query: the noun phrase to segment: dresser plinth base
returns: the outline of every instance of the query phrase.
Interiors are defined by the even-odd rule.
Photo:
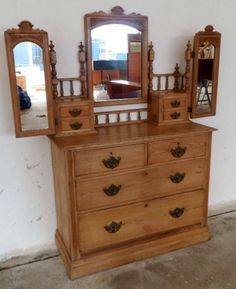
[[[118,248],[112,249],[108,251],[102,251],[88,255],[74,261],[72,261],[67,251],[58,230],[56,233],[56,243],[59,250],[68,274],[71,279],[75,279],[82,276],[101,271],[129,263],[131,262],[143,260],[147,258],[193,245],[210,239],[209,231],[207,227],[200,227],[202,228],[193,229],[171,235],[169,234],[165,236],[147,241],[143,241],[138,243],[132,244]]]

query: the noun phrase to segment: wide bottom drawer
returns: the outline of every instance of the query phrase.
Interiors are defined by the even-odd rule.
[[[79,241],[79,249],[81,253],[86,253],[140,238],[148,237],[155,234],[172,230],[196,224],[200,224],[203,220],[203,213],[204,191],[202,190],[192,192],[159,199],[152,200],[118,208],[105,210],[87,214],[82,214],[78,215],[79,221],[78,237]]]

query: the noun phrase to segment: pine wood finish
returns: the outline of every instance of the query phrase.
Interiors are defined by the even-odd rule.
[[[151,256],[206,240],[210,237],[207,227],[207,209],[210,153],[212,128],[188,122],[180,124],[159,127],[146,123],[97,128],[97,135],[70,136],[51,139],[54,165],[54,173],[57,204],[58,228],[56,236],[56,241],[69,275],[72,279],[81,276]],[[111,154],[120,161],[115,163],[115,167],[111,168],[104,165],[104,160],[110,158]]]

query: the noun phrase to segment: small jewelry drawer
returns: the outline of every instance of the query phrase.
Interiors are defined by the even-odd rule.
[[[205,184],[205,177],[207,165],[205,159],[188,160],[165,165],[160,165],[152,168],[140,169],[123,173],[119,173],[101,177],[87,178],[78,177],[76,181],[77,210],[81,211],[108,208],[108,207],[121,205],[130,202],[174,194],[180,193],[185,191],[203,187]]]
[[[149,143],[148,148],[148,160],[149,164],[162,163],[162,162],[175,161],[191,158],[198,157],[202,157],[206,155],[207,145],[207,135],[201,135],[175,138],[168,140],[162,140]]]
[[[84,117],[80,117],[78,118],[70,118],[62,119],[61,122],[61,130],[64,131],[79,131],[87,129],[89,129],[91,125],[90,124],[90,118]]]
[[[155,234],[169,231],[188,226],[199,224],[203,221],[203,214],[204,190],[199,190],[193,192],[142,202],[126,206],[104,210],[92,213],[82,214],[78,215],[78,233],[79,247],[82,254],[84,254],[105,248],[141,238],[147,238]]]
[[[88,105],[82,105],[74,104],[68,103],[70,104],[64,103],[66,104],[60,104],[59,112],[60,116],[60,118],[65,118],[70,117],[68,118],[77,117],[89,116],[90,112],[90,106]]]
[[[187,113],[185,108],[183,109],[178,109],[168,110],[163,112],[163,120],[166,121],[176,121],[185,120],[187,116]]]
[[[182,108],[186,107],[186,97],[184,96],[180,97],[166,98],[164,98],[163,103],[163,109],[173,109]]]
[[[114,172],[114,171],[126,168],[139,167],[144,165],[145,161],[144,144],[136,144],[132,145],[107,148],[91,150],[83,150],[74,152],[75,168],[75,175],[83,175],[101,172]]]

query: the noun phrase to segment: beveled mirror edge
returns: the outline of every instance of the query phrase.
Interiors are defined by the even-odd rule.
[[[52,88],[50,70],[49,45],[48,47],[48,35],[46,31],[39,29],[34,29],[32,23],[26,20],[22,20],[18,25],[19,28],[15,28],[9,29],[4,32],[7,58],[10,87],[14,119],[15,127],[15,131],[16,137],[24,137],[42,135],[51,135],[55,133],[54,113],[54,109],[52,93]],[[23,42],[26,41],[33,42],[42,48],[43,52],[44,68],[45,78],[46,98],[47,102],[48,124],[48,128],[43,129],[39,129],[29,130],[23,131],[22,129],[19,106],[18,100],[18,96],[16,88],[17,86],[15,72],[15,65],[13,51],[14,47],[19,43]]]
[[[148,17],[140,14],[136,13],[125,14],[123,8],[119,6],[116,6],[112,8],[110,13],[108,13],[101,11],[85,14],[84,19],[84,27],[85,43],[87,55],[87,82],[88,88],[87,90],[89,99],[93,100],[94,107],[108,106],[129,104],[133,104],[146,103],[148,99],[147,95],[148,85],[148,71],[147,67],[148,59]],[[91,37],[90,32],[92,27],[91,22],[92,19],[97,19],[101,24],[106,22],[115,23],[121,23],[125,21],[126,25],[133,21],[141,21],[143,25],[135,25],[142,28],[142,70],[141,68],[142,76],[142,96],[141,98],[117,100],[101,101],[96,102],[93,98],[92,75],[91,61],[92,57]],[[132,27],[136,27],[133,23]]]
[[[207,117],[216,115],[217,97],[218,87],[219,65],[220,57],[221,35],[218,31],[214,31],[214,27],[211,25],[207,25],[204,31],[200,31],[195,34],[194,38],[193,53],[194,51],[193,61],[192,76],[191,99],[191,107],[190,118],[196,118]],[[206,112],[198,112],[196,109],[196,105],[197,107],[195,92],[197,88],[198,68],[198,58],[197,49],[202,41],[209,40],[213,44],[215,48],[215,52],[213,72],[214,81],[213,86],[213,90],[214,94],[211,99],[211,110]]]

